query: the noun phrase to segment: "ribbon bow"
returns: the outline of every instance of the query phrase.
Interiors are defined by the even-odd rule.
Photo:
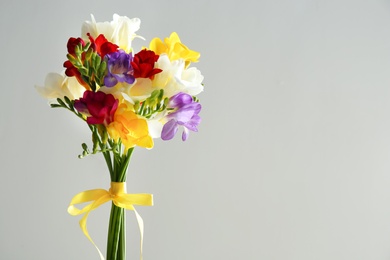
[[[126,182],[111,182],[111,187],[108,191],[103,189],[99,189],[89,190],[79,193],[73,197],[70,204],[68,208],[68,213],[74,216],[84,214],[84,215],[80,221],[80,226],[85,236],[90,240],[97,250],[102,260],[104,260],[104,256],[96,245],[91,238],[87,230],[86,224],[89,213],[93,210],[97,208],[101,205],[107,202],[112,200],[115,205],[119,207],[134,211],[137,219],[140,231],[141,243],[141,260],[142,258],[142,253],[143,231],[144,228],[143,221],[140,215],[138,214],[133,205],[152,206],[153,204],[153,196],[150,194],[126,194]],[[81,209],[74,206],[77,204],[84,203],[94,201]]]

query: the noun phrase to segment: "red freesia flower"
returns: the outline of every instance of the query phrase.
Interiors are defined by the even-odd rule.
[[[68,41],[67,46],[68,53],[72,55],[73,57],[75,54],[75,47],[80,44],[81,44],[82,48],[83,47],[85,46],[85,42],[80,37],[78,38],[71,37]]]
[[[83,86],[88,90],[90,90],[90,86],[83,80],[80,73],[77,68],[75,68],[73,64],[68,60],[66,61],[65,61],[63,65],[66,69],[65,72],[66,76],[70,77],[74,76],[82,86]],[[80,44],[83,48],[85,46],[85,42],[80,38],[78,38],[70,37],[67,44],[68,53],[73,56],[77,56],[75,54],[75,47]]]
[[[107,125],[111,123],[114,119],[114,115],[117,109],[118,105],[118,100],[111,94],[107,94],[100,91],[96,92],[90,91],[85,91],[82,98],[75,100],[74,105],[75,109],[81,113],[87,116],[87,124],[102,124]]]
[[[163,71],[162,70],[154,67],[155,62],[158,60],[159,56],[160,55],[156,55],[153,51],[144,49],[134,55],[133,62],[132,60],[131,64],[133,68],[133,74],[135,78],[148,78],[153,79],[154,75],[159,73]]]
[[[66,76],[71,77],[73,76],[76,77],[77,81],[87,90],[91,90],[90,86],[83,80],[80,73],[77,68],[74,67],[72,63],[68,60],[66,61],[65,61],[63,65],[66,69],[65,72]]]
[[[89,33],[87,34],[90,40],[91,44],[91,48],[92,48],[99,54],[102,59],[106,56],[104,55],[111,53],[116,52],[119,47],[119,46],[108,41],[103,34],[100,34],[95,40]]]

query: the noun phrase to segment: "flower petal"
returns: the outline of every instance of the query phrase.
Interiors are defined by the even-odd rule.
[[[186,141],[188,137],[189,133],[189,130],[186,128],[184,128],[182,135],[182,141]]]
[[[118,81],[115,76],[114,76],[111,74],[107,74],[104,79],[104,85],[107,87],[111,87],[115,86],[118,82]]]
[[[187,128],[192,131],[196,132],[198,131],[197,126],[200,124],[201,120],[200,116],[198,115],[194,115],[189,121],[184,123],[183,125],[186,129]]]
[[[169,106],[172,107],[181,107],[185,105],[185,104],[189,104],[192,103],[193,99],[192,96],[189,95],[185,93],[180,92],[172,97],[171,98],[169,102]]]
[[[161,135],[162,140],[169,140],[173,138],[176,133],[178,129],[178,127],[176,121],[173,119],[172,119],[166,123],[163,127]]]
[[[191,120],[192,117],[200,112],[201,105],[198,103],[195,102],[191,104],[188,104],[180,108],[176,111],[168,115],[168,118],[175,118],[178,122],[185,123]]]

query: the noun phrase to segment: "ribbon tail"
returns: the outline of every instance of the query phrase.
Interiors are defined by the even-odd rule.
[[[97,189],[93,190],[89,190],[82,192],[79,193],[73,197],[69,206],[68,207],[68,213],[74,216],[82,214],[91,210],[94,209],[94,202],[92,202],[86,206],[81,209],[80,209],[75,206],[76,204],[85,203],[91,201],[95,201],[107,195],[108,193],[106,190],[102,189]]]
[[[144,223],[142,218],[135,209],[134,207],[134,212],[137,219],[138,224],[140,232],[140,260],[144,259],[143,258],[142,251],[143,253],[143,241],[144,227]]]
[[[94,246],[98,252],[101,260],[105,260],[105,259],[102,253],[98,247],[94,242],[90,236],[88,232],[86,224],[88,215],[89,215],[90,211],[86,213],[85,213],[83,217],[82,218],[79,223],[82,230],[84,234],[88,239]]]
[[[99,254],[101,260],[105,260],[104,256],[103,255],[98,247],[94,242],[90,236],[87,229],[87,219],[90,212],[94,209],[107,202],[111,200],[111,196],[107,195],[93,202],[90,209],[86,212],[82,218],[79,223],[82,230],[84,234],[88,239],[95,247]]]

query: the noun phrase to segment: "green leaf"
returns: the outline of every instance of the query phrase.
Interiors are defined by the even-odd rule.
[[[84,151],[88,151],[88,147],[86,143],[82,143],[82,147]]]
[[[165,110],[168,104],[169,100],[168,97],[164,98],[164,90],[162,89],[157,89],[159,90],[154,90],[148,98],[142,102],[141,106],[138,102],[134,104],[134,109],[136,113],[136,114],[149,118],[155,114],[156,113],[161,112]]]
[[[75,103],[66,96],[64,96],[64,99],[67,104],[68,104],[69,108],[73,111],[73,104]]]
[[[67,108],[66,104],[63,102],[65,101],[63,101],[59,98],[57,98],[57,102],[62,106],[66,108]]]
[[[99,67],[100,63],[101,63],[101,59],[100,56],[95,53],[94,54],[92,57],[92,65],[94,69]]]
[[[84,46],[83,50],[86,51],[88,50],[91,44],[90,42],[86,42],[88,43]]]
[[[78,62],[78,59],[70,54],[67,54],[66,56],[68,59],[73,65]]]
[[[93,49],[92,48],[88,49],[88,50],[85,55],[85,60],[90,60],[92,56],[93,52]]]
[[[134,105],[134,109],[136,113],[137,113],[140,107],[140,102],[138,101],[136,101]]]
[[[103,78],[105,76],[107,68],[107,63],[106,61],[102,61],[99,67],[98,72],[99,78]]]
[[[78,70],[80,73],[80,74],[84,76],[88,76],[89,75],[88,70],[87,68],[83,67],[79,67]]]

